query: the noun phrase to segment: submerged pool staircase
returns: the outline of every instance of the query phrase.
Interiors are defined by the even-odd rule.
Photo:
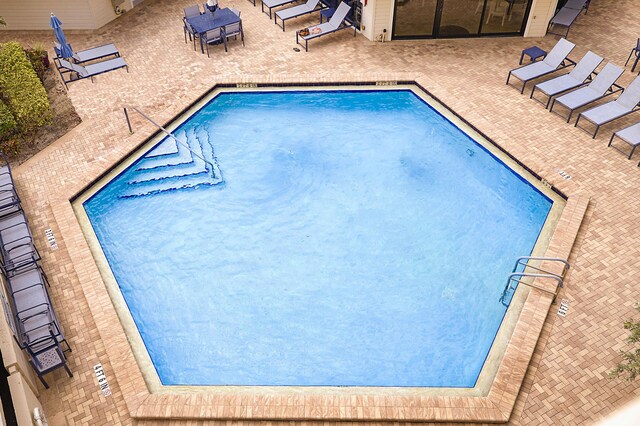
[[[197,187],[203,185],[220,185],[223,180],[208,133],[204,128],[199,127],[181,130],[174,135],[156,123],[135,107],[129,107],[140,114],[167,135],[157,146],[147,153],[136,163],[133,176],[128,182],[128,188],[119,198],[125,198],[145,196],[163,192]],[[132,130],[128,115],[127,108],[125,108],[125,113],[130,132]]]
[[[571,265],[565,259],[555,258],[523,256],[517,259],[511,274],[509,276],[505,287],[500,298],[500,302],[505,306],[508,306],[518,285],[522,284],[539,289],[546,292],[552,293],[555,297],[557,289],[563,287],[564,278]],[[545,278],[554,280],[558,286],[553,290],[535,285],[534,282],[536,278]],[[562,265],[561,273],[553,272],[533,263],[541,264],[545,262],[548,264],[558,263]]]

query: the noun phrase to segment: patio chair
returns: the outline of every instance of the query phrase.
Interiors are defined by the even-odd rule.
[[[569,110],[569,114],[567,118],[567,123],[570,122],[572,115],[575,110],[595,101],[603,98],[617,92],[622,91],[622,87],[615,84],[618,78],[623,74],[624,70],[610,63],[608,63],[587,86],[555,98],[551,104],[550,111],[560,115],[555,111],[553,111],[554,106],[558,104]]]
[[[210,57],[209,52],[209,47],[208,49],[209,44],[220,43],[221,41],[224,45],[225,52],[227,51],[227,47],[224,34],[224,30],[221,28],[216,28],[216,29],[208,31],[203,35],[203,41],[206,46],[207,57]]]
[[[544,108],[548,108],[553,97],[561,93],[581,86],[585,84],[587,79],[591,80],[591,75],[603,60],[603,58],[590,51],[585,54],[585,55],[569,73],[535,85],[532,90],[530,97],[531,98],[544,104],[545,103],[534,97],[535,90],[538,90],[548,97]]]
[[[302,4],[287,8],[279,10],[275,13],[274,21],[278,26],[278,17],[282,22],[281,28],[285,31],[285,22],[286,20],[298,17],[318,11],[323,9],[323,6],[320,2],[320,0],[307,0],[307,2]]]
[[[561,38],[543,60],[535,63],[525,65],[509,71],[506,84],[509,84],[510,77],[514,76],[523,82],[521,92],[522,94],[528,81],[532,80],[549,74],[575,64],[575,62],[566,58],[576,45],[563,38]]]
[[[4,162],[4,164],[0,165],[0,218],[14,213],[21,210],[21,205],[19,197],[16,191],[12,177],[10,166],[4,154],[0,152],[0,157]]]
[[[271,20],[272,16],[272,9],[278,7],[286,5],[294,2],[298,0],[263,0],[262,3],[262,12],[268,15]],[[267,13],[265,10],[265,6],[267,7],[268,11]]]
[[[296,43],[305,47],[305,51],[308,51],[308,42],[310,40],[348,28],[354,28],[354,38],[356,35],[356,27],[347,21],[347,16],[352,7],[343,1],[342,1],[328,22],[322,23],[308,28],[309,34],[305,36],[300,35],[300,31],[296,31]],[[299,41],[300,37],[304,41],[304,45]]]
[[[100,46],[80,51],[73,51],[72,61],[79,64],[91,61],[107,58],[111,56],[120,57],[120,53],[113,43]],[[56,54],[56,59],[62,58],[60,43],[54,42],[54,50]]]
[[[186,17],[183,17],[183,29],[185,41],[186,44],[187,42],[187,34],[189,37],[189,41],[193,40],[193,43],[194,51],[197,49],[196,44],[196,40],[199,36],[200,35],[196,32],[188,21]]]
[[[228,8],[237,16],[240,17],[241,13],[241,11],[236,8],[232,7]]]
[[[575,9],[563,7],[554,15],[550,21],[548,26],[547,33],[552,34],[561,35],[559,36],[567,37],[572,25],[580,14],[582,9]],[[566,27],[566,32],[563,33],[551,31],[554,29],[554,26]]]
[[[27,220],[22,211],[15,212],[17,213],[0,218],[0,252],[2,256],[2,266],[4,274],[9,277],[17,273],[22,269],[31,265],[40,260],[40,256],[34,244]]]
[[[201,14],[200,8],[198,4],[184,8],[184,16],[185,18],[189,18],[197,16]]]
[[[224,30],[224,36],[227,41],[230,37],[234,37],[235,40],[239,34],[241,37],[242,44],[244,47],[244,36],[243,32],[242,21],[236,23],[227,25]]]
[[[637,146],[640,145],[640,122],[613,133],[609,142],[608,146],[611,147],[627,156],[625,152],[614,145],[612,145],[614,138],[617,137],[630,146],[631,146],[631,150],[627,158],[630,160]]]
[[[605,124],[629,114],[639,109],[640,99],[640,76],[637,76],[634,80],[622,93],[617,99],[580,113],[574,125],[586,131],[587,130],[577,125],[582,117],[596,126],[592,137],[595,138],[600,127]]]
[[[45,388],[48,390],[49,386],[43,377],[46,374],[59,368],[64,368],[70,378],[74,376],[66,363],[66,358],[64,352],[52,332],[50,337],[36,346],[27,346],[27,351],[29,355],[31,364]]]
[[[504,26],[505,20],[509,15],[510,9],[510,3],[503,0],[490,0],[490,5],[487,12],[487,18],[485,24],[489,24],[491,18],[496,17],[501,18],[501,26]]]
[[[640,59],[640,38],[638,38],[636,47],[634,47],[631,51],[629,56],[626,62],[625,63],[625,67],[626,67],[633,54],[634,55],[635,53],[636,58],[632,67],[631,72],[634,72],[637,65]]]
[[[93,83],[93,78],[94,76],[125,67],[128,73],[128,66],[122,57],[117,58],[83,66],[71,63],[63,59],[58,60],[57,67],[62,80],[67,89],[68,83],[89,78]],[[65,75],[69,75],[69,79],[65,79]]]

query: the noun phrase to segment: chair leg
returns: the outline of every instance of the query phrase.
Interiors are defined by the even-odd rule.
[[[637,66],[640,59],[640,50],[637,54],[636,59],[633,66],[631,70],[631,72],[634,72],[636,67]]]
[[[69,377],[73,377],[73,375],[71,371],[65,363],[64,367]]]
[[[630,53],[626,62],[625,63],[625,68],[628,64],[629,60],[630,60],[632,55],[633,55],[635,49],[632,49]]]
[[[244,34],[242,30],[241,31],[241,39],[243,47],[245,46],[244,38]]]
[[[44,385],[45,389],[49,389],[49,385],[47,383],[43,378],[41,375],[38,375],[39,378],[43,385]]]

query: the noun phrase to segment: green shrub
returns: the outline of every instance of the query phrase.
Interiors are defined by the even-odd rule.
[[[8,140],[14,133],[17,127],[17,124],[11,112],[5,103],[0,100],[0,141],[4,140]]]
[[[44,76],[46,68],[44,60],[45,52],[37,48],[32,48],[28,49],[24,49],[24,50],[31,65],[39,79],[42,83],[44,80]]]
[[[20,132],[25,133],[51,122],[52,113],[45,89],[35,72],[20,44],[16,42],[10,42],[0,46],[0,91],[4,100],[15,118]]]

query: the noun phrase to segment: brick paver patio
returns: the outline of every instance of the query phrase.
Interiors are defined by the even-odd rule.
[[[108,354],[121,349],[110,346],[123,340],[117,328],[95,316],[107,293],[88,284],[100,279],[94,269],[77,266],[93,260],[72,258],[68,252],[83,241],[61,237],[78,234],[75,218],[60,188],[82,188],[154,131],[134,116],[135,135],[129,136],[122,112],[123,105],[135,105],[162,123],[168,120],[217,82],[242,82],[419,80],[423,86],[537,173],[560,186],[574,186],[591,199],[570,258],[572,267],[560,298],[570,299],[569,314],[563,318],[556,315],[557,306],[552,306],[508,424],[590,424],[640,395],[640,385],[608,380],[607,373],[618,360],[617,351],[624,347],[623,320],[633,315],[633,304],[640,300],[640,266],[640,212],[638,152],[631,161],[606,146],[611,132],[640,119],[640,112],[603,128],[595,140],[504,83],[508,70],[516,66],[522,49],[535,44],[547,49],[555,43],[553,36],[540,39],[506,38],[406,41],[377,44],[345,31],[311,42],[309,52],[295,52],[295,30],[316,18],[293,20],[285,33],[249,2],[242,0],[225,0],[222,6],[234,6],[242,11],[246,45],[231,40],[228,54],[219,46],[212,47],[210,59],[184,44],[181,21],[182,9],[193,1],[148,0],[134,10],[94,33],[68,32],[67,37],[76,50],[114,41],[131,67],[129,74],[121,70],[98,76],[94,84],[84,80],[70,85],[69,94],[84,123],[15,170],[15,179],[51,281],[52,298],[73,351],[69,361],[75,377],[71,379],[59,371],[48,376],[51,388],[40,395],[51,425],[180,424],[224,424],[216,422],[146,420],[135,422],[127,405],[137,403],[124,397],[140,391],[135,386],[117,381]],[[636,0],[593,0],[588,15],[579,17],[568,38],[578,45],[570,57],[578,59],[589,49],[621,67],[640,33]],[[0,42],[15,38],[26,43],[42,42],[51,46],[53,32],[0,33]],[[105,398],[99,393],[92,366],[102,362],[114,394]],[[43,234],[50,227],[58,238],[58,250],[49,249]],[[634,76],[628,68],[619,82],[626,87]],[[236,409],[232,401],[220,414],[232,416]],[[571,181],[564,181],[558,171],[569,173]],[[125,342],[121,357],[131,357]],[[193,396],[192,404],[197,410],[199,397]]]

